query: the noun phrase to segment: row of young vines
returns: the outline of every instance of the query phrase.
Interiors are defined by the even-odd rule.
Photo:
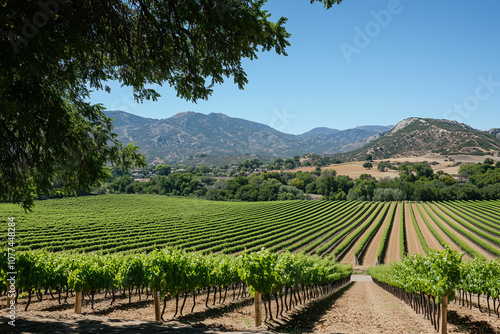
[[[446,244],[443,251],[429,249],[426,255],[417,254],[405,257],[401,262],[394,262],[388,265],[382,265],[370,268],[368,271],[375,283],[404,301],[408,304],[418,313],[423,313],[431,322],[437,330],[439,329],[440,313],[443,300],[454,300],[457,293],[461,298],[462,303],[466,302],[472,307],[472,294],[478,294],[478,303],[480,294],[487,296],[489,313],[491,314],[489,302],[490,297],[493,301],[493,310],[499,318],[500,296],[500,259],[487,261],[478,258],[462,262],[463,253],[453,250]]]
[[[176,304],[175,316],[182,313],[187,297],[192,296],[193,302],[192,312],[196,303],[196,297],[206,293],[205,306],[207,306],[212,292],[214,305],[218,294],[219,302],[225,302],[228,290],[232,289],[233,299],[247,296],[248,286],[251,292],[256,291],[263,295],[267,320],[268,308],[270,317],[271,296],[275,297],[278,313],[282,316],[283,310],[287,311],[303,300],[328,293],[340,285],[347,283],[352,272],[352,267],[335,263],[333,257],[308,256],[286,252],[276,254],[264,249],[249,253],[245,252],[238,256],[221,255],[208,255],[171,248],[167,248],[149,253],[123,255],[119,254],[108,255],[53,253],[41,251],[25,251],[16,254],[17,281],[15,285],[16,299],[23,295],[27,295],[26,311],[34,294],[41,301],[43,291],[58,295],[58,303],[65,293],[63,302],[67,302],[68,294],[74,292],[83,292],[91,299],[93,308],[94,294],[104,291],[114,304],[116,294],[129,292],[129,301],[134,288],[139,294],[145,291],[147,299],[155,290],[164,301],[162,315],[163,320],[167,298],[175,298]],[[7,286],[8,270],[4,265],[0,270],[0,289],[5,293],[11,288]],[[0,262],[7,264],[6,252],[0,252]],[[181,297],[184,301],[179,306]]]

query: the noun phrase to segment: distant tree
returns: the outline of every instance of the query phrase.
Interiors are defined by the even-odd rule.
[[[400,172],[400,176],[405,176],[409,174],[410,173],[410,169],[407,164],[402,164],[398,166],[398,171]]]
[[[336,176],[337,174],[335,170],[331,169],[326,169],[321,172],[321,176],[317,178],[316,182],[317,188],[317,192],[320,194],[327,196],[331,193],[335,193],[337,191],[337,187],[338,185],[336,181]]]
[[[485,159],[483,163],[486,165],[493,165],[495,163],[493,159],[489,157]]]
[[[361,180],[376,180],[375,177],[374,177],[369,174],[364,173],[360,175],[358,179]]]
[[[196,167],[195,171],[198,173],[205,174],[210,173],[211,170],[210,167],[209,167],[205,165],[200,165]]]
[[[458,174],[460,182],[463,183],[467,182],[468,178],[469,178],[469,174],[467,172],[463,171],[459,171],[459,174]]]
[[[368,170],[372,168],[373,166],[371,162],[367,162],[363,164],[363,167],[367,169]]]
[[[440,179],[446,186],[450,186],[456,184],[457,182],[454,178],[449,175],[444,175],[440,177]]]
[[[368,154],[366,155],[364,160],[367,161],[371,161],[369,162],[373,161],[373,156],[370,154]]]
[[[377,164],[377,166],[378,170],[382,172],[384,172],[389,168],[392,166],[390,162],[388,161],[382,161]]]
[[[161,165],[157,165],[155,169],[157,174],[157,175],[168,176],[171,172],[171,166],[163,164],[159,164]]]
[[[102,106],[87,102],[91,90],[111,90],[105,82],[114,80],[133,88],[133,96],[137,101],[156,100],[160,95],[149,86],[168,84],[176,90],[177,96],[193,102],[210,97],[215,86],[231,76],[238,88],[243,89],[248,80],[242,64],[245,58],[255,60],[259,51],[272,51],[285,55],[290,35],[285,29],[286,18],[281,17],[274,22],[270,21],[271,15],[263,8],[265,1],[249,0],[168,1],[164,0],[88,0],[68,1],[8,0],[1,3],[0,37],[0,200],[19,202],[27,209],[31,207],[36,196],[53,194],[52,180],[57,176],[64,181],[64,192],[75,193],[81,189],[87,190],[110,178],[105,165],[112,162],[126,170],[131,166],[144,166],[144,160],[134,147],[122,147],[112,131],[112,120],[104,115]],[[319,1],[328,9],[342,0],[310,0],[311,4]]]
[[[416,163],[412,165],[412,170],[416,172],[418,174],[416,175],[417,179],[419,179],[423,177],[428,177],[426,178],[432,177],[433,173],[433,169],[426,164],[422,163]]]

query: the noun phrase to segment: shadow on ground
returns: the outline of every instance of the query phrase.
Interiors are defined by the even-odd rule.
[[[323,316],[341,296],[351,288],[354,282],[351,282],[334,293],[320,300],[315,301],[307,305],[303,308],[281,318],[275,319],[273,323],[268,323],[268,328],[273,331],[291,333],[308,333],[313,332],[314,328],[320,321]]]
[[[115,319],[74,319],[70,320],[64,319],[52,319],[33,317],[17,317],[15,323],[15,327],[8,325],[8,321],[11,320],[6,317],[0,315],[0,333],[31,333],[42,334],[79,333],[109,333],[132,334],[141,333],[150,334],[154,333],[185,334],[212,334],[221,333],[217,329],[205,327],[191,327],[167,324],[159,322],[150,322]],[[239,334],[255,334],[259,332],[245,331],[238,331]]]
[[[456,325],[460,330],[465,330],[469,333],[474,334],[496,334],[500,333],[500,329],[492,327],[488,322],[484,321],[476,321],[472,320],[469,316],[463,316],[459,315],[456,311],[448,311],[448,323]]]
[[[234,302],[231,302],[229,305],[213,306],[198,312],[189,313],[185,315],[179,316],[174,319],[182,323],[200,322],[207,319],[212,318],[216,318],[221,316],[225,313],[232,312],[236,310],[253,304],[253,298],[249,298]]]

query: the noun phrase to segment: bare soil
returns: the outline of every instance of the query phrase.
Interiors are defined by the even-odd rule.
[[[456,176],[461,165],[483,162],[488,156],[458,155],[447,156],[431,154],[423,156],[406,157],[398,158],[391,158],[383,161],[389,161],[394,164],[406,162],[422,162],[426,161],[430,163],[433,162],[437,162],[437,164],[431,166],[435,172],[441,170],[448,174]],[[386,172],[382,172],[377,169],[377,163],[383,160],[375,160],[373,164],[374,168],[369,170],[363,167],[364,161],[351,162],[339,164],[334,164],[321,168],[324,169],[332,169],[336,170],[338,175],[346,175],[354,179],[358,178],[362,174],[369,174],[377,178],[382,178],[386,177],[393,178],[399,176],[399,172],[396,170],[387,170]],[[291,172],[302,171],[306,171],[310,172],[315,170],[315,166],[308,167],[303,167],[293,170],[286,170]],[[489,156],[495,160],[499,157]]]
[[[460,239],[467,243],[472,248],[484,256],[488,259],[492,259],[495,257],[494,256],[480,247],[478,245],[455,230],[445,222],[438,216],[434,214],[437,220],[451,231]],[[434,205],[435,204],[426,203],[422,205],[427,205],[427,208],[431,206],[444,215],[447,215]]]
[[[419,239],[412,220],[410,212],[409,203],[405,201],[405,224],[406,234],[407,240],[408,254],[425,254],[425,253]]]
[[[437,333],[429,321],[425,319],[423,315],[415,313],[411,307],[379,287],[364,275],[354,275],[352,279],[357,281],[345,291],[321,317],[314,329],[314,333],[426,333],[433,334]],[[489,316],[476,309],[470,310],[452,302],[449,306],[448,320],[448,333],[500,333],[500,320],[495,316]]]
[[[379,249],[383,234],[389,223],[390,215],[393,209],[394,205],[397,205],[397,202],[392,202],[389,208],[386,216],[381,226],[377,232],[370,242],[366,250],[361,263],[365,266],[374,266],[378,263],[377,254]]]
[[[428,246],[429,247],[433,249],[439,250],[443,250],[444,248],[432,233],[428,227],[425,223],[419,212],[417,208],[417,204],[412,202],[412,206],[414,214],[421,232]]]
[[[166,322],[153,322],[154,312],[151,298],[139,301],[138,297],[134,294],[129,305],[128,297],[117,300],[117,304],[110,307],[108,298],[104,299],[102,294],[97,296],[95,310],[91,310],[89,301],[83,302],[83,315],[74,314],[73,307],[74,298],[70,297],[67,305],[58,306],[57,300],[49,296],[41,302],[35,301],[27,312],[22,311],[26,303],[25,298],[20,299],[16,316],[16,327],[9,327],[6,309],[0,310],[0,333],[158,333],[215,334],[225,332],[243,334],[280,332],[291,333],[411,333],[437,333],[429,322],[421,314],[417,314],[406,304],[373,283],[369,275],[352,275],[352,282],[328,296],[318,298],[264,324],[257,328],[253,326],[254,306],[251,298],[233,302],[231,298],[222,304],[211,305],[207,309],[202,298],[196,303],[194,312],[190,314],[190,306],[187,300],[184,315],[172,318],[176,302],[172,300],[167,302]],[[500,319],[481,312],[475,308],[470,310],[452,302],[449,307],[449,333],[500,333]],[[277,311],[273,300],[272,305],[273,316]],[[1,297],[1,305],[5,305],[5,297]]]
[[[461,251],[460,247],[447,235],[440,229],[424,208],[424,204],[418,204],[421,205],[421,210],[424,216],[432,227],[435,229],[438,234],[451,248]],[[470,258],[470,254],[465,254],[464,256],[468,258]]]
[[[365,231],[356,241],[347,252],[343,258],[341,259],[341,263],[349,264],[353,264],[354,265],[356,261],[355,251],[362,239],[364,234],[366,234],[373,224],[375,223],[376,217],[374,219],[375,213],[376,212],[372,213],[371,213],[367,220],[374,220]],[[362,228],[363,222],[360,226],[346,236],[345,238],[347,238],[351,235],[355,233]]]
[[[384,263],[389,263],[395,261],[401,261],[399,236],[400,234],[400,225],[402,205],[398,201],[393,226],[389,237],[389,241],[388,246],[384,260]]]

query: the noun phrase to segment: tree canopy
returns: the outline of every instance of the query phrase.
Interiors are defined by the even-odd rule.
[[[111,120],[104,115],[102,106],[86,102],[91,90],[111,90],[105,82],[117,79],[122,85],[132,87],[134,97],[139,103],[145,99],[157,100],[159,93],[148,87],[153,84],[168,84],[176,90],[178,97],[192,101],[206,99],[212,94],[214,86],[231,77],[241,90],[248,81],[241,59],[256,59],[259,51],[272,51],[285,56],[290,35],[285,28],[286,18],[282,17],[272,22],[269,13],[262,8],[266,0],[80,0],[4,0],[1,6],[0,26],[0,199],[21,202],[26,209],[32,206],[34,197],[51,194],[53,178],[57,176],[63,182],[68,193],[86,189],[103,181],[110,175],[102,166],[111,163],[127,168],[144,163],[135,146],[122,147],[113,133]],[[342,0],[310,0],[311,4],[319,1],[328,9]]]

